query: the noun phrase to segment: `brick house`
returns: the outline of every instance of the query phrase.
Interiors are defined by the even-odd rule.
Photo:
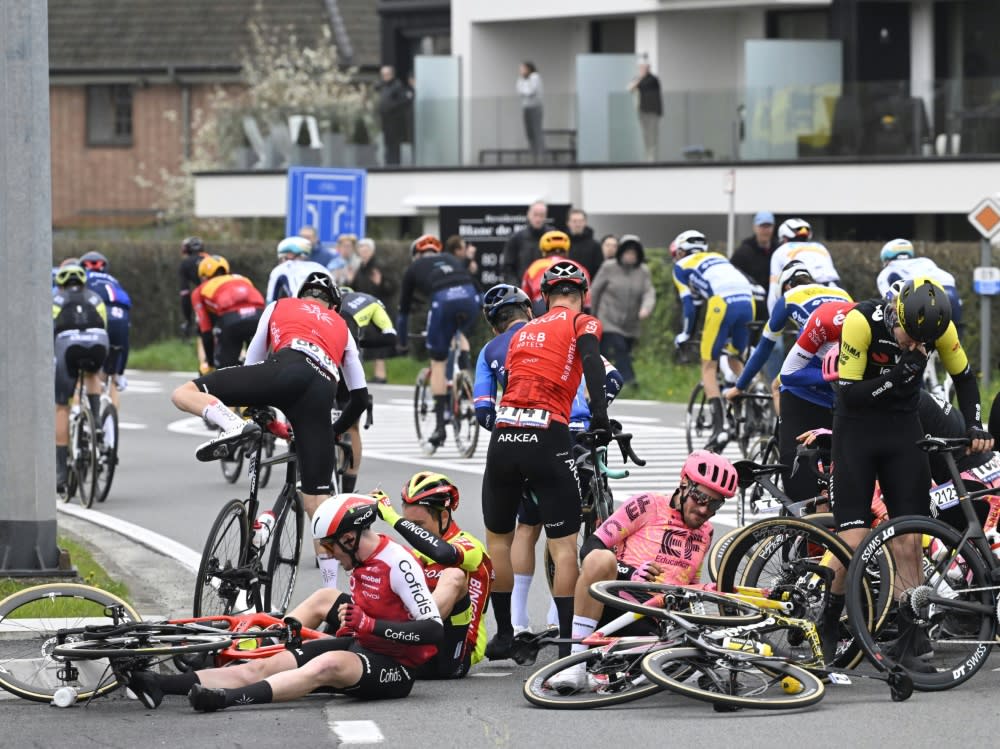
[[[249,45],[248,22],[253,18],[272,28],[292,27],[303,44],[315,46],[324,24],[330,28],[344,62],[370,72],[378,66],[379,46],[378,17],[370,0],[190,0],[49,0],[50,106],[51,127],[53,223],[55,227],[143,225],[157,220],[159,191],[138,186],[137,175],[158,183],[162,168],[175,173],[191,150],[193,117],[217,85],[239,88],[241,52]]]

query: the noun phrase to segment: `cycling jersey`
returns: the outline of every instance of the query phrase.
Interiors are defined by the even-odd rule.
[[[462,260],[451,254],[425,253],[411,263],[403,275],[396,328],[403,337],[408,334],[408,318],[415,292],[419,291],[428,301],[428,309],[426,346],[432,359],[442,361],[446,360],[451,341],[459,330],[466,333],[473,327],[479,312],[479,296],[472,278]]]
[[[736,352],[742,352],[748,346],[749,336],[746,326],[753,318],[753,301],[751,285],[747,278],[721,254],[713,252],[698,252],[675,261],[673,268],[674,281],[681,300],[684,317],[684,332],[689,335],[693,332],[696,318],[695,297],[706,300],[706,315],[701,344],[701,359],[706,360],[717,360],[726,344],[731,341]]]
[[[130,297],[115,277],[108,273],[97,271],[87,271],[87,287],[99,294],[107,306],[112,305],[127,308],[131,307]]]
[[[113,275],[99,271],[87,271],[87,286],[101,296],[105,303],[108,317],[107,324],[109,343],[109,353],[104,365],[104,370],[108,375],[122,374],[126,366],[129,350],[129,313],[131,305],[130,297]]]
[[[941,268],[932,260],[927,257],[913,257],[911,258],[898,258],[891,261],[881,270],[876,279],[879,294],[884,297],[892,283],[899,280],[906,281],[919,277],[929,277],[946,289],[954,289],[956,285],[954,276]]]
[[[648,562],[655,562],[664,570],[662,583],[678,585],[692,585],[700,582],[702,562],[711,544],[714,529],[709,521],[696,529],[691,529],[684,523],[682,513],[670,507],[670,496],[652,493],[645,493],[631,497],[597,528],[595,534],[605,547],[614,550],[619,563],[635,569]]]
[[[264,299],[248,279],[235,274],[230,274],[210,278],[195,288],[191,295],[191,301],[196,315],[199,332],[206,333],[212,331],[213,319],[218,319],[227,314],[234,314],[243,318],[255,317],[265,305]]]
[[[521,288],[528,296],[531,301],[533,310],[537,315],[545,312],[545,304],[541,289],[541,285],[544,274],[555,262],[567,261],[573,263],[581,270],[586,278],[588,289],[591,285],[591,277],[588,271],[577,262],[558,254],[552,254],[535,260],[527,268],[521,279]],[[589,291],[588,297],[585,301],[585,306],[589,306]]]
[[[103,300],[95,291],[83,287],[59,287],[53,292],[52,309],[54,332],[57,335],[65,331],[78,330],[105,329],[107,320],[107,311]]]
[[[316,272],[328,274],[327,268],[319,263],[307,260],[290,259],[280,263],[272,269],[269,276],[266,295],[266,302],[270,303],[280,298],[297,296],[299,289],[310,273]]]
[[[781,272],[787,264],[793,260],[801,261],[806,267],[816,283],[827,285],[836,284],[840,280],[828,249],[819,242],[808,241],[804,242],[788,242],[778,247],[771,255],[770,268],[770,285],[768,291],[768,308],[771,310],[781,296],[779,281]]]
[[[397,334],[395,329],[383,303],[375,297],[367,293],[351,291],[343,295],[339,313],[345,320],[352,335],[360,345],[365,330],[376,329],[382,334]]]
[[[780,373],[781,385],[804,397],[806,392],[810,392],[829,401],[826,405],[833,406],[833,390],[823,378],[821,367],[822,358],[831,347],[839,343],[843,324],[847,314],[856,304],[848,301],[835,301],[822,304],[814,310],[803,327],[798,338],[786,357]]]

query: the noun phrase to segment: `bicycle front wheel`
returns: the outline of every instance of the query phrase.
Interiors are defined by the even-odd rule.
[[[452,415],[452,420],[456,444],[461,458],[473,458],[478,442],[480,427],[475,412],[473,393],[473,383],[468,374],[462,370],[458,370],[455,374],[453,390]]]
[[[241,575],[241,567],[245,562],[248,543],[248,520],[246,510],[242,501],[234,499],[227,503],[214,521],[204,548],[196,578],[193,607],[193,617],[234,614],[240,594],[245,592],[247,600],[251,598],[245,579],[246,575]]]
[[[35,586],[15,593],[0,601],[0,687],[22,698],[39,702],[50,702],[58,689],[67,686],[76,687],[81,701],[110,691],[117,687],[117,681],[108,668],[108,662],[89,661],[75,665],[76,673],[67,673],[64,660],[53,653],[59,629],[79,629],[86,625],[112,625],[116,623],[114,613],[122,617],[117,621],[140,621],[140,616],[126,601],[108,592],[86,585],[64,583]]]
[[[81,407],[76,417],[79,421],[76,433],[76,442],[74,450],[74,463],[81,505],[87,508],[92,507],[97,493],[97,469],[96,424],[95,417],[89,409]]]
[[[191,653],[217,652],[231,646],[234,640],[225,633],[214,634],[201,632],[187,632],[175,625],[158,626],[142,624],[135,631],[107,637],[91,637],[58,645],[53,650],[53,656],[69,659],[91,659],[167,657]]]
[[[743,654],[719,655],[691,647],[660,650],[646,656],[641,663],[642,672],[652,681],[674,692],[699,700],[729,707],[776,710],[804,708],[816,704],[824,695],[824,685],[817,676],[796,665],[779,660],[768,659],[758,668],[757,658]]]
[[[280,495],[275,507],[276,521],[269,545],[267,568],[268,582],[263,591],[264,607],[266,611],[284,614],[290,603],[297,577],[299,560],[303,537],[304,514],[302,502],[298,492],[289,487]]]
[[[95,481],[97,489],[96,496],[96,502],[101,503],[107,499],[112,483],[118,459],[118,448],[119,418],[117,408],[110,402],[102,402],[101,431],[101,440],[96,446]]]
[[[689,401],[685,419],[686,442],[688,453],[692,452],[694,449],[703,447],[711,433],[712,421],[711,412],[705,394],[703,385],[699,382],[692,391]]]
[[[611,580],[593,583],[590,587],[590,594],[599,601],[616,609],[640,613],[655,619],[667,618],[667,611],[681,616],[687,621],[696,624],[732,626],[756,623],[764,619],[765,615],[759,608],[730,596],[692,588],[649,582]],[[659,595],[665,596],[663,600],[653,598]]]
[[[238,447],[230,457],[220,459],[219,463],[223,476],[229,484],[233,484],[238,480],[241,474],[244,460],[244,451],[243,447]]]

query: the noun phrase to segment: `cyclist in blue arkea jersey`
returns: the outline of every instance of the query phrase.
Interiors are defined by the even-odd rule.
[[[92,251],[84,254],[79,260],[87,273],[87,287],[98,294],[104,302],[107,315],[107,330],[109,341],[109,351],[103,367],[104,377],[111,377],[115,385],[110,392],[112,401],[117,408],[119,404],[118,392],[127,388],[127,379],[124,373],[128,359],[131,298],[115,277],[108,272],[109,264],[107,258],[99,252]]]

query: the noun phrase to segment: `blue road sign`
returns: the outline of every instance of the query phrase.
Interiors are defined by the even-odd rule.
[[[309,225],[316,229],[319,240],[325,245],[333,243],[339,234],[352,233],[359,237],[364,236],[365,220],[366,170],[360,169],[290,167],[288,171],[287,193],[286,236],[296,235],[301,227]]]

